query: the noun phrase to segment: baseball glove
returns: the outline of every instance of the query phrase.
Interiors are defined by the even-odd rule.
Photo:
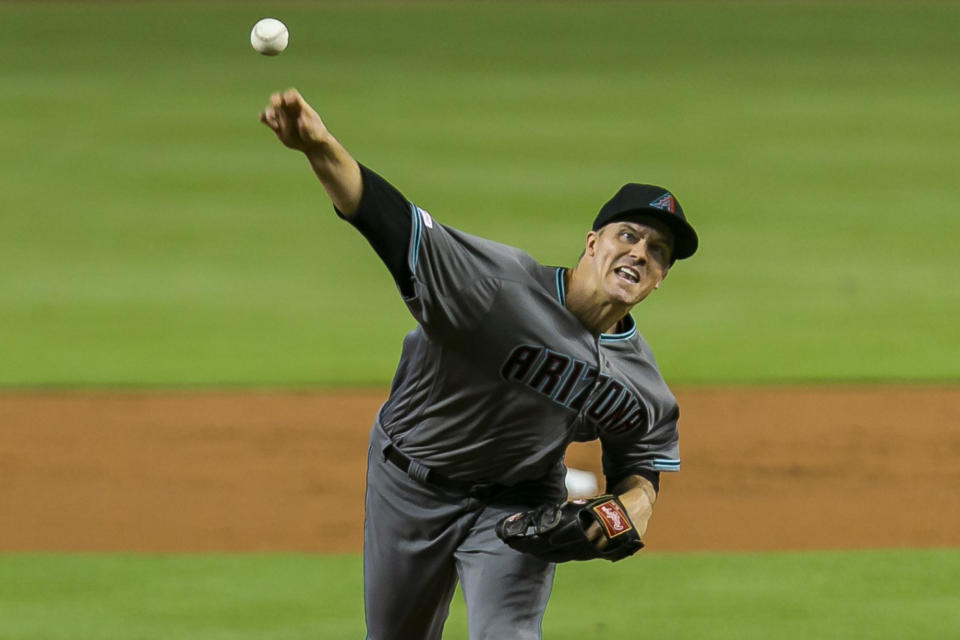
[[[616,496],[607,494],[584,500],[577,500],[555,505],[545,505],[533,510],[514,514],[503,519],[497,524],[496,534],[507,544],[516,550],[534,555],[550,562],[560,562],[601,558],[613,561],[621,560],[639,551],[644,545],[639,536],[623,505]],[[601,535],[596,541],[588,539],[586,533],[589,526],[595,522],[600,525]]]

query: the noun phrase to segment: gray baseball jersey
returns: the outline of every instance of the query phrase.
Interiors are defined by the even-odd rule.
[[[677,439],[677,403],[661,377],[649,348],[629,315],[621,333],[592,336],[565,306],[564,268],[543,266],[518,249],[454,230],[438,223],[423,210],[410,204],[411,236],[406,244],[414,292],[404,300],[420,326],[406,336],[390,395],[377,419],[402,452],[449,477],[478,483],[495,482],[508,485],[542,478],[556,467],[571,440],[601,439],[605,476],[616,479],[637,471],[676,471],[679,466]]]
[[[365,584],[369,638],[389,636],[388,628],[403,621],[406,637],[438,637],[445,612],[431,617],[423,612],[446,608],[457,571],[463,585],[493,581],[493,590],[507,593],[497,581],[527,581],[516,591],[538,594],[530,601],[517,596],[468,600],[468,616],[483,628],[483,620],[509,621],[537,633],[553,569],[511,550],[492,535],[493,516],[505,514],[504,504],[533,504],[564,499],[562,457],[570,441],[600,439],[608,484],[635,472],[655,480],[659,472],[679,470],[676,401],[662,379],[649,348],[628,315],[616,334],[592,335],[565,306],[565,269],[541,265],[521,250],[448,228],[408,201],[374,172],[362,167],[364,190],[359,209],[349,220],[362,231],[390,269],[418,326],[406,336],[390,394],[377,416],[371,438],[365,530]],[[482,546],[483,557],[501,558],[501,569],[488,569],[482,581],[460,554],[464,544]],[[526,488],[522,495],[510,490],[487,495],[481,507],[464,492],[449,491],[459,484]],[[402,452],[405,474],[391,468],[385,453],[389,449]],[[448,480],[445,486],[430,488],[428,472]],[[436,529],[444,522],[461,533],[449,538]],[[417,573],[431,555],[429,576]]]

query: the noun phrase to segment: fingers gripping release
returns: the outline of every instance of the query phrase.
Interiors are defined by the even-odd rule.
[[[537,556],[546,561],[557,562],[602,558],[612,561],[620,560],[639,551],[644,545],[622,502],[614,495],[607,494],[586,500],[577,500],[555,505],[544,505],[532,510],[514,514],[501,520],[496,527],[497,535],[507,544],[516,550]],[[587,530],[594,523],[599,524],[600,536],[595,541],[588,538]]]
[[[331,136],[317,112],[307,103],[296,89],[288,89],[287,91],[272,94],[268,105],[260,115],[259,120],[269,127],[284,145],[292,149],[308,152],[329,143]]]

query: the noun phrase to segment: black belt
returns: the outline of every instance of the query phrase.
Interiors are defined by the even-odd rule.
[[[507,488],[503,485],[493,484],[478,484],[459,481],[448,477],[410,458],[391,444],[384,450],[385,459],[412,478],[421,482],[449,490],[466,494],[476,498],[483,498],[491,496]]]

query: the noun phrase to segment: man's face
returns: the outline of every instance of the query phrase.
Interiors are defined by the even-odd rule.
[[[588,232],[585,253],[591,259],[592,269],[597,287],[615,301],[632,306],[644,299],[666,277],[670,264],[674,241],[672,233],[663,223],[651,218],[612,222],[596,232]]]

